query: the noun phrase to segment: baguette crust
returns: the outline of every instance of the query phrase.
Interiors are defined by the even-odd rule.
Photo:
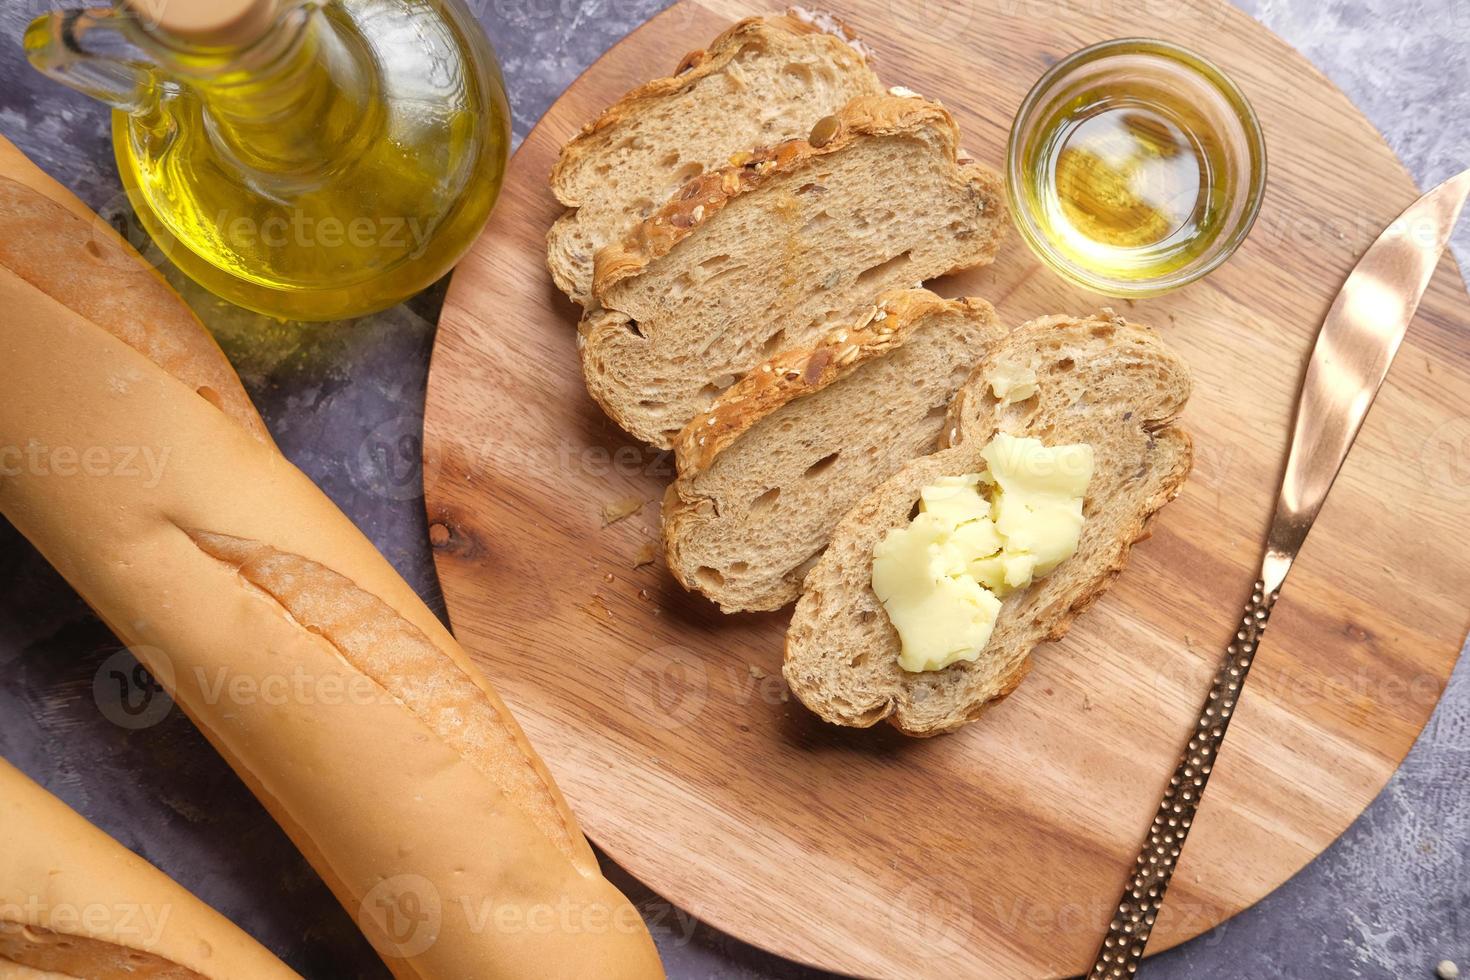
[[[593,290],[599,302],[609,306],[608,292],[619,283],[640,274],[650,263],[664,256],[736,198],[801,169],[864,138],[903,135],[930,127],[939,134],[950,163],[958,163],[959,130],[951,114],[939,104],[917,97],[881,96],[855,99],[834,116],[830,137],[813,146],[810,138],[788,140],[769,148],[760,148],[736,164],[702,174],[689,182],[672,200],[634,228],[621,243],[607,245],[596,255]],[[972,162],[964,164],[985,186],[981,193],[997,201],[1004,200],[1000,177]]]
[[[272,597],[292,620],[329,642],[345,660],[398,700],[486,777],[495,780],[584,875],[598,875],[596,860],[561,794],[502,703],[474,675],[446,658],[427,636],[377,597],[331,569],[295,554],[284,553],[264,543],[186,527],[185,532],[199,549],[237,572],[243,581]]]
[[[708,48],[690,51],[679,61],[674,74],[652,80],[629,91],[582,128],[574,138],[564,145],[549,175],[549,183],[558,200],[567,207],[577,207],[581,202],[567,194],[565,175],[602,147],[603,136],[623,121],[639,114],[658,101],[688,91],[700,80],[722,70],[737,57],[745,46],[768,30],[783,31],[792,35],[831,34],[849,46],[856,61],[861,64],[866,62],[865,53],[843,24],[840,33],[825,30],[814,23],[789,14],[746,18],[729,27],[712,41]]]
[[[758,366],[715,400],[708,410],[693,419],[677,437],[674,446],[679,477],[688,480],[707,470],[720,453],[760,420],[789,402],[821,390],[904,344],[918,320],[951,306],[975,312],[991,310],[988,303],[974,298],[947,301],[926,290],[892,290],[880,296],[874,306],[850,326],[833,331],[814,346],[785,351]]]
[[[5,845],[0,851],[0,976],[37,974],[109,980],[138,977],[185,978],[192,980],[300,980],[298,975],[232,923],[0,759],[0,827],[4,827]],[[77,915],[83,909],[103,910],[107,915]]]
[[[39,169],[12,144],[0,136],[0,265],[100,326],[194,389],[265,445],[273,445],[270,435],[227,359],[192,311],[157,272],[108,225],[70,192]]]
[[[911,463],[851,511],[833,534],[833,544],[809,576],[787,637],[784,674],[797,698],[827,722],[863,728],[885,720],[907,735],[926,737],[950,732],[979,717],[994,702],[1010,694],[1026,674],[1035,645],[1063,638],[1081,613],[1097,600],[1126,566],[1133,545],[1147,537],[1151,520],[1182,488],[1193,462],[1190,436],[1175,422],[1190,391],[1187,367],[1148,328],[1134,325],[1106,310],[1091,317],[1044,317],[1018,328],[979,365],[951,404],[944,449]],[[1020,435],[1039,434],[1053,442],[1110,440],[1100,448],[1088,503],[1097,509],[1085,525],[1077,553],[1049,576],[1007,598],[989,646],[975,662],[959,662],[940,671],[911,674],[898,667],[899,640],[871,586],[872,548],[889,529],[906,525],[921,489],[939,478],[984,470],[980,451],[999,429]],[[1066,363],[1062,377],[1085,371],[1097,387],[1126,374],[1132,387],[1109,392],[1109,404],[1092,414],[1047,388],[1063,384],[1046,378],[1036,406],[1008,419],[989,390],[991,368],[1000,362]]]
[[[0,287],[9,315],[0,319],[0,363],[7,367],[6,396],[0,400],[0,446],[149,447],[163,461],[154,479],[27,468],[0,481],[0,511],[37,547],[145,664],[282,826],[400,977],[465,976],[510,980],[533,974],[639,979],[662,976],[655,949],[635,909],[605,880],[565,801],[494,690],[433,613],[341,512],[276,451],[161,363],[2,265]],[[411,903],[438,916],[404,940],[391,916]],[[501,929],[501,908],[522,916],[558,909],[547,929]],[[263,696],[235,698],[236,679]],[[199,330],[193,319],[168,329]]]

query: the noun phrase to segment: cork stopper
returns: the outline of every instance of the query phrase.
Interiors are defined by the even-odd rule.
[[[279,0],[121,0],[121,5],[141,20],[148,29],[166,34],[188,43],[211,47],[224,46],[234,47],[249,45],[267,33],[275,24]]]

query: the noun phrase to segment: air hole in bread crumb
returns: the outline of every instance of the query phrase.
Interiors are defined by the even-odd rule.
[[[882,263],[871,267],[860,273],[856,280],[856,284],[861,287],[882,279],[891,277],[902,278],[900,272],[911,262],[911,251],[906,251]]]
[[[654,200],[647,198],[640,198],[632,202],[631,208],[641,217],[646,218],[653,213],[656,206]]]
[[[217,390],[210,386],[205,385],[197,388],[196,391],[202,398],[218,409],[223,410],[223,403],[221,395]]]
[[[675,181],[681,186],[685,185],[701,175],[704,171],[703,166],[697,162],[687,163],[677,171],[674,176]],[[674,155],[677,160],[677,154]]]
[[[1069,372],[1075,369],[1075,361],[1071,357],[1063,358],[1057,361],[1054,366],[1055,370],[1063,372]]]
[[[908,521],[911,522],[917,518],[921,511],[921,501],[916,500],[909,511],[908,517]]]
[[[864,625],[871,623],[876,617],[876,611],[871,609],[863,609],[858,615],[858,621]]]
[[[819,477],[833,466],[841,455],[840,450],[825,456],[817,461],[807,468],[803,475],[806,478],[812,478]]]
[[[1115,331],[1111,324],[1093,326],[1089,332],[1091,337],[1102,339],[1108,339],[1112,337]]]
[[[812,70],[810,66],[804,64],[792,62],[787,64],[783,67],[783,73],[797,80],[805,85],[811,84],[812,76]]]
[[[785,331],[784,328],[777,331],[766,339],[762,349],[762,356],[767,359],[781,351],[785,342]]]
[[[833,217],[828,211],[824,210],[818,212],[808,219],[800,230],[799,234],[806,236],[816,233],[832,223]]]
[[[1039,395],[1034,393],[1025,399],[1007,404],[1004,408],[1002,417],[1005,422],[1014,423],[1019,423],[1035,413],[1038,408],[1039,402]]]
[[[765,513],[775,505],[780,497],[781,491],[779,487],[773,487],[753,499],[748,507],[748,511],[752,516]]]
[[[723,265],[731,259],[730,255],[721,253],[710,257],[701,261],[698,265],[699,269],[709,272],[713,272],[719,269]]]
[[[667,153],[659,162],[659,166],[666,168],[672,168],[677,166],[682,158],[678,150]]]
[[[716,569],[706,566],[701,566],[695,570],[695,579],[700,586],[707,589],[720,588],[724,583],[724,576]]]
[[[737,561],[729,565],[729,571],[734,574],[741,574],[749,570],[749,564],[744,561]]]

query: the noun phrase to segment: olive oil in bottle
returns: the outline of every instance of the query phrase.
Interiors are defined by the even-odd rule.
[[[323,320],[357,316],[397,303],[445,275],[479,234],[500,189],[509,143],[509,114],[499,70],[484,34],[461,0],[168,0],[117,0],[117,6],[38,17],[25,36],[29,57],[40,70],[114,105],[113,142],[124,186],[141,222],[165,254],[186,274],[224,299],[284,319]]]
[[[1013,135],[1011,189],[1023,233],[1040,241],[1042,256],[1071,278],[1099,291],[1125,294],[1163,291],[1154,287],[1206,263],[1242,231],[1242,206],[1254,212],[1240,200],[1265,160],[1253,157],[1250,110],[1231,85],[1204,84],[1213,69],[1180,50],[1154,41],[1115,41],[1110,58],[1081,65],[1078,74],[1035,105]]]

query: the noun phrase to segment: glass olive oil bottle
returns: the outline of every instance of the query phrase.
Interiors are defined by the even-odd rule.
[[[226,300],[274,316],[308,321],[353,317],[390,306],[429,285],[449,271],[480,233],[501,186],[509,144],[509,114],[501,77],[487,38],[460,0],[127,0],[115,8],[45,15],[30,24],[25,40],[29,58],[38,69],[114,106],[113,140],[122,180],[139,218],[166,255],[193,279]]]

